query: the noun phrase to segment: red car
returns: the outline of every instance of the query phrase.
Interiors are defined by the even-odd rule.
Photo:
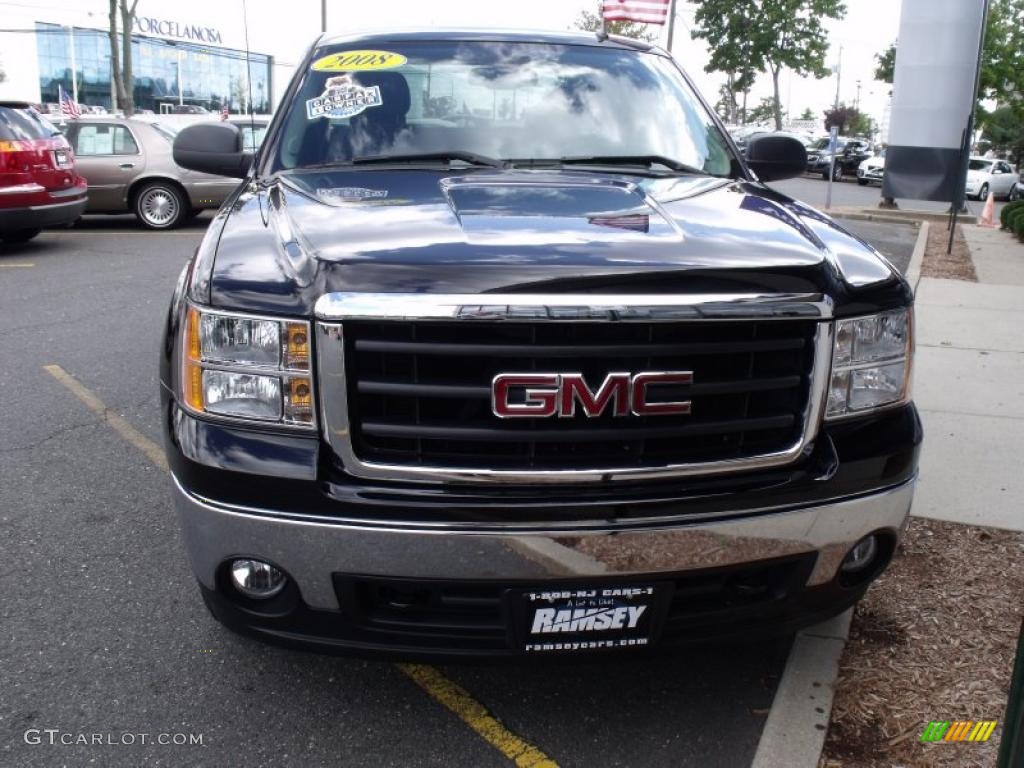
[[[77,172],[73,150],[61,132],[26,102],[0,101],[0,239],[5,243],[20,243],[35,237],[43,228],[71,224],[84,212],[87,201],[87,183]]]

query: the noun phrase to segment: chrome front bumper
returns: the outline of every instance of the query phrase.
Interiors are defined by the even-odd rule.
[[[272,562],[294,578],[305,604],[314,609],[339,610],[331,574],[338,573],[406,578],[544,580],[577,576],[604,576],[670,573],[738,564],[812,552],[819,555],[806,585],[811,587],[832,582],[845,555],[860,538],[878,530],[901,536],[909,515],[915,481],[878,492],[829,504],[794,509],[766,510],[733,519],[645,526],[596,524],[590,527],[519,529],[446,527],[393,523],[342,524],[217,503],[191,494],[174,478],[174,496],[195,576],[204,587],[215,591],[218,571],[227,559],[249,555]]]

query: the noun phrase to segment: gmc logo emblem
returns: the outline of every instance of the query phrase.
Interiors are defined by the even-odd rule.
[[[592,391],[580,373],[531,373],[499,374],[492,380],[492,411],[499,418],[543,418],[552,416],[573,417],[579,407],[587,418],[595,418],[610,410],[615,417],[632,415],[641,416],[690,414],[692,401],[672,401],[658,400],[653,385],[691,385],[693,380],[692,370],[671,372],[609,373],[596,391]]]

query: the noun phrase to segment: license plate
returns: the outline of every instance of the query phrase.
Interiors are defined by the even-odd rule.
[[[644,648],[652,643],[661,617],[665,585],[631,584],[549,589],[525,590],[518,594],[518,636],[522,649],[528,653],[566,652],[621,648]]]
[[[70,157],[68,151],[64,149],[54,150],[54,159],[56,167],[61,168],[66,167],[70,165]]]

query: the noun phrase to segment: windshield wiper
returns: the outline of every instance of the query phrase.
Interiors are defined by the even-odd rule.
[[[354,165],[364,165],[398,163],[433,162],[443,162],[460,161],[471,165],[498,168],[504,167],[504,161],[471,152],[454,150],[437,152],[388,155],[369,155],[354,158],[350,163]]]
[[[593,156],[571,156],[548,160],[538,159],[515,160],[510,162],[515,165],[519,164],[539,166],[550,165],[584,165],[607,166],[643,166],[650,170],[654,166],[659,165],[672,171],[698,175],[711,175],[702,169],[691,166],[668,157],[657,155],[595,155]]]

